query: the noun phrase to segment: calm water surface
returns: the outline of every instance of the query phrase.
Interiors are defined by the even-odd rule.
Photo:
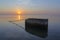
[[[40,15],[0,15],[0,40],[60,40],[60,17],[56,16],[52,16]],[[27,19],[28,18],[45,18],[43,19],[48,18],[48,31],[47,35],[49,35],[45,38],[39,37],[35,35],[29,33],[25,31],[25,19]]]

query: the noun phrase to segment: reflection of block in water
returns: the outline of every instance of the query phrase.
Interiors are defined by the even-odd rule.
[[[48,28],[48,19],[40,19],[28,18],[30,19],[26,19],[25,22],[25,30],[30,33],[34,34],[43,38],[47,36]]]

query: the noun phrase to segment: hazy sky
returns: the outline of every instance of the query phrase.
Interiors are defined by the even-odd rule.
[[[21,10],[22,9],[26,11],[33,11],[46,12],[50,12],[48,13],[52,12],[56,13],[54,12],[59,13],[60,13],[60,0],[0,0],[0,12],[7,11],[7,12],[10,11],[16,10],[16,8],[19,8]]]

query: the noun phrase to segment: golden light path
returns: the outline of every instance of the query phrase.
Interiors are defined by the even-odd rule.
[[[22,15],[24,11],[24,10],[18,7],[16,7],[15,12],[16,12],[16,16],[15,20],[23,20],[24,18],[24,16]]]
[[[17,16],[18,14],[17,18],[19,19],[16,20],[21,20],[21,16],[22,12],[20,9],[17,9]]]

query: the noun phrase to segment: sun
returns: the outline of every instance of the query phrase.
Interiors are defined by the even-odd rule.
[[[18,14],[21,14],[21,11],[17,11]]]
[[[17,9],[17,14],[21,14],[23,12],[19,9]]]

